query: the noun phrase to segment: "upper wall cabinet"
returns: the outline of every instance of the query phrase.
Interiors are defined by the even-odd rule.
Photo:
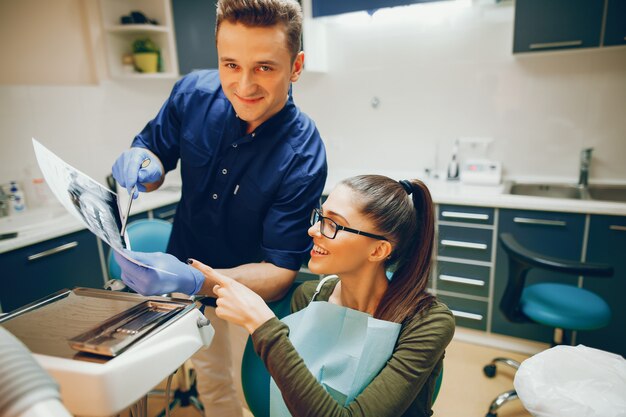
[[[215,27],[216,11],[215,0],[176,0],[172,2],[177,51],[178,51],[179,69],[180,74],[186,74],[197,69],[217,68],[217,56],[215,34]]]
[[[517,0],[515,6],[515,23],[513,53],[531,52],[604,46],[626,44],[626,0]]]
[[[607,46],[620,45],[626,45],[626,0],[608,0],[607,8],[605,29],[603,45]]]
[[[169,78],[178,76],[178,61],[174,36],[173,23],[170,0],[100,0],[109,72],[112,78]],[[146,43],[135,51],[133,45],[135,41],[149,39],[152,43]],[[149,52],[154,49],[153,44],[159,49],[156,59],[156,70],[154,66],[155,54]]]
[[[313,17],[318,17],[334,15],[351,12],[370,10],[389,7],[408,5],[412,4],[438,1],[440,0],[343,0],[339,1],[335,0],[312,0],[312,13]]]

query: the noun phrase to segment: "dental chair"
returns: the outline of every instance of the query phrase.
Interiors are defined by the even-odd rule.
[[[158,219],[141,219],[128,223],[126,230],[131,244],[132,250],[142,252],[162,252],[166,251],[172,228],[172,224],[166,221]],[[198,400],[195,379],[195,371],[183,363],[176,373],[178,385],[168,405],[170,411],[179,406],[184,407],[192,406],[197,410],[199,415],[204,415],[203,404]],[[108,256],[108,271],[110,280],[104,287],[115,290],[124,290],[125,286],[121,280],[121,270],[113,255],[113,251],[111,249]],[[165,395],[164,391],[154,390],[148,395]],[[165,416],[166,412],[164,408],[157,416]]]
[[[241,379],[244,395],[249,408],[252,413],[255,417],[269,417],[269,408],[270,392],[269,388],[270,380],[270,375],[262,361],[255,352],[252,340],[249,336],[243,355],[241,371]],[[287,294],[280,300],[268,304],[279,320],[291,313],[291,299],[294,291],[301,283],[296,281],[292,286]],[[443,367],[435,383],[432,399],[432,404],[434,404],[440,390],[443,376]]]
[[[270,395],[269,390],[270,376],[262,361],[255,352],[251,337],[248,338],[242,359],[241,372],[241,381],[245,399],[252,414],[256,417],[269,417],[269,401]],[[300,284],[300,282],[295,282],[285,296],[281,299],[267,304],[279,320],[291,313],[291,299],[294,291]]]
[[[551,282],[543,282],[525,286],[525,280],[529,270],[534,268],[577,276],[594,277],[609,277],[613,275],[613,268],[608,265],[584,263],[550,257],[533,252],[520,245],[510,233],[503,233],[499,237],[502,247],[508,256],[508,281],[500,303],[500,309],[508,320],[514,323],[526,323],[531,322],[548,326],[554,329],[553,346],[570,343],[572,331],[595,330],[606,326],[611,318],[610,307],[602,298],[590,291],[575,286]],[[498,409],[507,402],[518,398],[516,390],[510,390],[499,395],[491,404],[485,417],[497,417]],[[496,365],[500,363],[519,370],[520,363],[511,359],[498,357],[494,359],[482,369],[486,377],[493,378],[496,374]]]

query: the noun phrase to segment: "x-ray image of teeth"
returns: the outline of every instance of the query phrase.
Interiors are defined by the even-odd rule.
[[[84,224],[93,233],[114,249],[118,253],[137,265],[157,270],[161,272],[174,275],[172,272],[167,271],[144,264],[131,258],[125,249],[131,249],[127,234],[120,237],[121,219],[117,195],[88,176],[72,167],[33,138],[33,145],[38,163],[45,180],[58,200],[70,213]]]
[[[120,236],[121,220],[116,194],[76,169],[69,165],[34,139],[33,144],[38,162],[46,181],[57,198],[69,212],[84,223],[91,232],[118,251],[127,247],[125,240]]]
[[[86,181],[85,178],[80,176],[75,170],[69,173],[70,180],[67,190],[72,203],[90,230],[111,246],[120,249],[125,247],[119,231],[121,227],[121,223],[115,195],[90,181]]]

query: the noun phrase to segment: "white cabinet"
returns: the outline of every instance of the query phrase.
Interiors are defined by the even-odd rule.
[[[111,78],[171,78],[178,77],[178,61],[174,33],[172,13],[170,0],[100,0],[103,34],[106,50],[106,58]],[[123,61],[124,54],[132,54],[132,47],[134,40],[149,38],[160,48],[161,60],[161,68],[159,73],[144,73],[128,71],[124,68]],[[121,17],[128,15],[135,10],[144,14],[148,19],[156,20],[159,24],[121,24]]]

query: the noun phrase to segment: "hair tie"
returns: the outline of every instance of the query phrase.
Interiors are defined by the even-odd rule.
[[[398,181],[402,186],[404,188],[408,195],[411,195],[413,191],[413,188],[411,183],[407,180],[402,180]]]

